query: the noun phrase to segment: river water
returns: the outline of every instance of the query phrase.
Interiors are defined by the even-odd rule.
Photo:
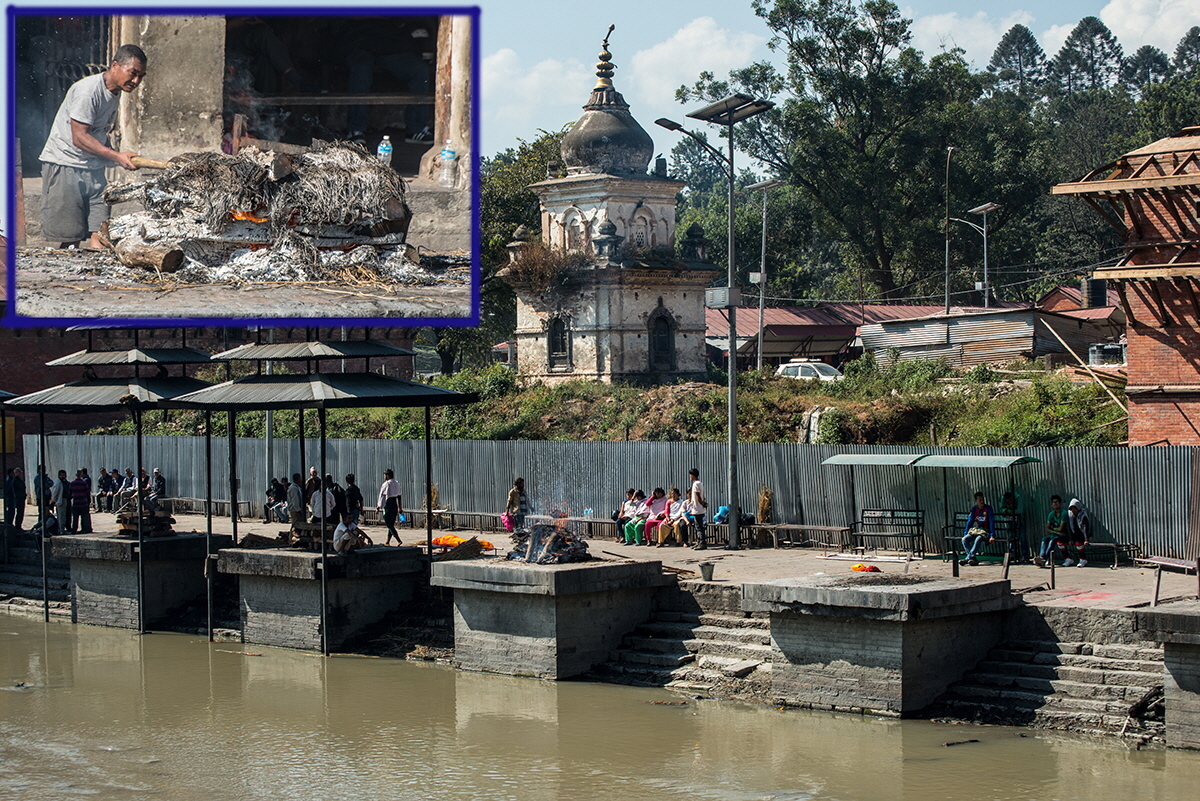
[[[997,727],[954,726],[777,709],[730,702],[688,700],[669,691],[574,682],[558,683],[458,672],[446,667],[386,659],[317,655],[173,634],[148,635],[0,613],[0,799],[290,799],[517,799],[521,801],[609,799],[850,799],[932,801],[939,799],[1085,799],[1091,801],[1196,799],[1200,754]],[[947,748],[944,742],[979,740]]]

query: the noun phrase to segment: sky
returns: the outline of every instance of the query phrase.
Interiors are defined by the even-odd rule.
[[[692,107],[679,105],[673,98],[678,86],[693,83],[703,70],[722,77],[732,69],[774,56],[767,46],[770,30],[755,16],[749,0],[661,0],[653,4],[638,0],[610,0],[602,4],[565,2],[556,6],[556,14],[545,15],[542,4],[528,0],[482,0],[481,73],[482,95],[482,154],[488,156],[537,135],[537,129],[555,130],[576,118],[593,85],[596,54],[609,24],[617,25],[609,43],[617,68],[614,83],[663,152],[674,146],[674,135],[652,126],[653,119],[665,116],[678,119]],[[1058,0],[1038,3],[1025,0],[1004,4],[979,0],[899,0],[902,15],[912,20],[913,45],[928,56],[946,48],[961,47],[973,68],[985,68],[999,39],[1016,23],[1030,28],[1048,55],[1052,57],[1083,16],[1098,16],[1114,32],[1128,54],[1149,43],[1172,55],[1181,36],[1193,25],[1200,25],[1200,2],[1193,0]]]
[[[574,0],[481,0],[480,93],[481,156],[490,156],[538,135],[538,129],[555,130],[577,118],[594,82],[596,57],[609,24],[617,25],[609,43],[617,69],[614,82],[634,114],[655,140],[657,152],[668,152],[679,137],[652,125],[657,117],[681,118],[690,109],[674,101],[675,90],[708,70],[719,76],[758,60],[771,58],[768,28],[754,14],[749,0],[607,0],[603,3],[581,3]],[[1028,26],[1052,57],[1080,18],[1098,15],[1119,39],[1128,54],[1143,44],[1153,44],[1171,55],[1181,36],[1193,25],[1200,25],[1200,3],[1195,0],[1098,0],[1017,0],[1009,7],[983,0],[902,0],[897,4],[912,23],[913,45],[930,56],[942,48],[960,47],[974,68],[984,69],[999,39],[1014,23]],[[266,7],[296,9],[315,4],[300,2],[280,3],[204,4],[204,8],[245,14]],[[120,8],[150,7],[169,13],[170,4],[128,2]],[[113,12],[117,4],[83,1],[74,5]],[[385,7],[369,0],[354,4],[354,8]],[[22,8],[46,4],[17,2]],[[2,145],[7,163],[7,141]]]

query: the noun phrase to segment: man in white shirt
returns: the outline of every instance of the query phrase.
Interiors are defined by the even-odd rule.
[[[699,479],[699,469],[694,467],[689,470],[689,477],[692,483],[689,491],[688,500],[691,505],[691,510],[695,523],[697,534],[695,549],[702,550],[707,549],[705,529],[705,517],[708,504],[705,494],[704,486]]]
[[[335,500],[332,491],[327,487],[319,489],[313,493],[310,499],[310,505],[313,515],[312,523],[320,523],[322,519],[328,520],[333,513],[335,508]]]
[[[388,535],[386,544],[390,544],[394,536],[397,545],[402,544],[396,525],[398,518],[402,511],[401,487],[395,479],[393,470],[389,467],[385,472],[385,477],[380,489],[377,507],[384,514],[384,521],[388,529]]]
[[[354,521],[351,513],[345,513],[334,532],[333,539],[334,551],[338,553],[348,553],[363,544],[374,544],[371,540]]]
[[[101,248],[98,233],[101,224],[108,219],[111,211],[101,196],[106,183],[104,170],[114,163],[128,170],[137,170],[131,159],[139,154],[132,152],[119,152],[108,146],[108,133],[116,116],[121,93],[131,93],[137,89],[146,73],[146,54],[137,45],[123,45],[117,51],[106,72],[81,79],[70,87],[52,123],[50,135],[38,159],[42,162],[42,231],[46,238],[59,241],[62,247],[75,245],[90,237],[90,248]]]

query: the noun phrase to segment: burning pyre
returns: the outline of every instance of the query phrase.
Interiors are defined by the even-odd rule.
[[[411,215],[404,201],[404,183],[398,174],[357,144],[316,142],[308,151],[292,155],[246,148],[236,154],[200,153],[177,156],[158,175],[139,183],[109,186],[104,197],[111,204],[139,200],[147,210],[110,219],[104,232],[123,264],[179,274],[179,279],[199,282],[227,280],[289,280],[314,281],[346,278],[402,280],[412,264],[405,259],[405,240]]]
[[[513,533],[511,538],[514,549],[506,555],[506,560],[536,564],[559,564],[589,561],[591,557],[585,540],[569,531],[564,520],[555,525],[547,524],[536,524],[526,530],[519,530]]]

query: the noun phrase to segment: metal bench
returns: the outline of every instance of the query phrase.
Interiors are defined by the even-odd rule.
[[[861,519],[856,521],[850,536],[852,548],[865,552],[868,549],[907,550],[914,558],[922,558],[925,552],[924,545],[924,510],[874,509],[863,509]],[[906,543],[906,547],[894,547],[901,543]]]
[[[996,514],[993,519],[994,523],[994,541],[981,544],[977,551],[978,555],[1003,558],[1003,578],[1008,579],[1013,552],[1013,544],[1020,537],[1018,521],[1016,515],[1004,515]],[[958,554],[967,524],[971,517],[971,513],[955,513],[955,524],[943,526],[943,560],[948,557],[952,562],[952,576],[959,577],[959,565]]]
[[[1200,570],[1197,560],[1191,560],[1169,557],[1151,555],[1144,557],[1134,557],[1135,564],[1150,565],[1155,568],[1155,583],[1151,603],[1152,608],[1158,604],[1161,582],[1161,574],[1164,569],[1186,573],[1196,571],[1198,583],[1197,591],[1200,598]]]

